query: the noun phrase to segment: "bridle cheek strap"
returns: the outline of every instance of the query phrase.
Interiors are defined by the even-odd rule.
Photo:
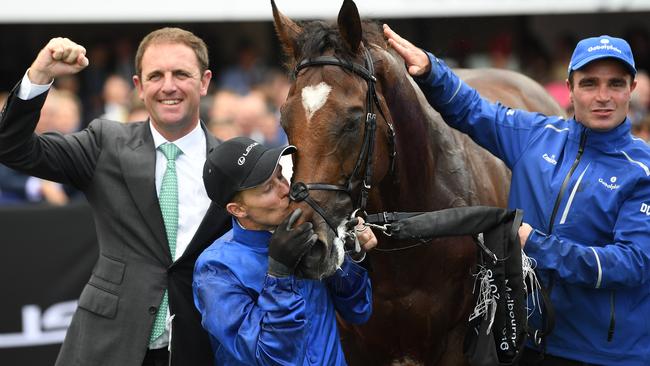
[[[290,200],[297,202],[305,202],[324,219],[328,226],[336,233],[337,231],[337,225],[330,219],[321,206],[310,197],[309,193],[309,189],[318,190],[342,191],[347,193],[347,191],[340,186],[327,184],[307,184],[300,182],[292,184],[289,194]]]

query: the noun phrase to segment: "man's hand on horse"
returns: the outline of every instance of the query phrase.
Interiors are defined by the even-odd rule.
[[[393,31],[388,25],[384,24],[383,27],[384,34],[390,46],[397,51],[397,53],[404,59],[408,71],[411,76],[421,76],[429,73],[431,67],[429,59],[426,53],[421,49],[417,47],[407,40],[403,38]]]
[[[521,248],[523,249],[530,234],[533,230],[533,228],[528,224],[524,222],[519,228],[518,230],[518,234],[520,241]]]
[[[369,226],[365,226],[364,223],[365,221],[359,216],[359,223],[354,227],[355,234],[359,240],[361,247],[362,251],[367,252],[373,249],[377,244],[377,239],[374,233]]]
[[[373,231],[368,226],[364,225],[364,221],[362,217],[357,217],[352,219],[346,223],[348,229],[352,230],[358,241],[360,246],[360,253],[356,253],[356,257],[362,257],[362,255],[371,250],[377,245],[377,239]]]
[[[77,73],[89,65],[89,61],[86,57],[86,49],[67,38],[53,38],[48,43],[39,53],[29,69],[28,74],[29,79],[32,83],[42,85],[49,84],[55,77]]]

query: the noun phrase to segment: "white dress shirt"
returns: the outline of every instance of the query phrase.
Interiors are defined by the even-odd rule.
[[[206,158],[206,135],[198,122],[196,127],[188,134],[173,142],[182,152],[176,159],[176,167],[178,190],[178,226],[176,246],[176,253],[172,253],[174,261],[183,254],[199,226],[211,202],[205,189],[202,178],[203,168]],[[160,190],[167,163],[167,159],[158,147],[164,143],[169,142],[158,132],[150,122],[149,124],[156,150],[155,182],[157,195],[160,196]],[[170,320],[169,307],[165,332],[160,337],[150,344],[150,349],[156,349],[168,346],[170,337],[169,332]]]
[[[184,252],[199,226],[211,202],[204,187],[202,176],[203,168],[206,158],[206,138],[205,133],[199,123],[189,134],[173,142],[182,152],[176,160],[176,167],[178,187],[178,226],[175,256],[171,259],[178,259]],[[159,195],[163,177],[166,169],[167,160],[158,147],[164,143],[169,142],[149,123],[156,150],[155,182],[157,195]]]

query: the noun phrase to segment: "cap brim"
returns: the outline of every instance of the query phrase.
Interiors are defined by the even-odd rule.
[[[628,62],[625,58],[614,55],[604,55],[595,55],[584,59],[574,65],[571,70],[574,71],[580,69],[589,63],[599,59],[611,58],[619,61],[633,74],[631,75],[636,75],[636,69],[630,64]]]
[[[288,145],[286,146],[267,150],[267,151],[263,153],[252,170],[250,174],[244,181],[240,187],[240,190],[248,189],[256,187],[268,180],[272,175],[279,162],[280,158],[284,155],[292,154],[296,151],[296,147],[292,145]]]

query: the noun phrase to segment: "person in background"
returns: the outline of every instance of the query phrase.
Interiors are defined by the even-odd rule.
[[[650,143],[650,114],[646,114],[644,118],[637,122],[632,124],[631,133],[636,137],[647,143]]]
[[[238,94],[229,90],[217,90],[212,97],[212,102],[209,111],[210,119],[208,125],[210,132],[217,138],[223,141],[230,139],[234,137],[243,135],[241,128],[234,122],[240,109],[240,102],[243,98]]]
[[[103,105],[103,113],[100,118],[104,119],[108,119],[121,122],[127,122],[129,113],[130,104],[131,88],[127,81],[118,75],[114,74],[113,75],[109,75],[104,84],[102,93]]]
[[[148,113],[147,108],[140,98],[136,95],[132,94],[130,98],[129,109],[127,118],[126,122],[134,122],[147,121],[149,117]]]
[[[249,94],[255,86],[261,82],[264,78],[267,68],[260,58],[255,45],[251,39],[243,38],[237,41],[236,48],[236,63],[220,72],[220,77],[217,83],[219,89],[231,90],[243,96]]]
[[[630,106],[628,115],[633,127],[643,119],[648,114],[650,106],[650,78],[644,70],[638,70],[635,78],[636,86],[631,95]]]
[[[263,94],[259,92],[252,92],[238,100],[238,109],[235,114],[234,123],[240,131],[241,135],[249,137],[270,147],[284,146],[287,142],[287,138],[278,121],[270,109]]]

